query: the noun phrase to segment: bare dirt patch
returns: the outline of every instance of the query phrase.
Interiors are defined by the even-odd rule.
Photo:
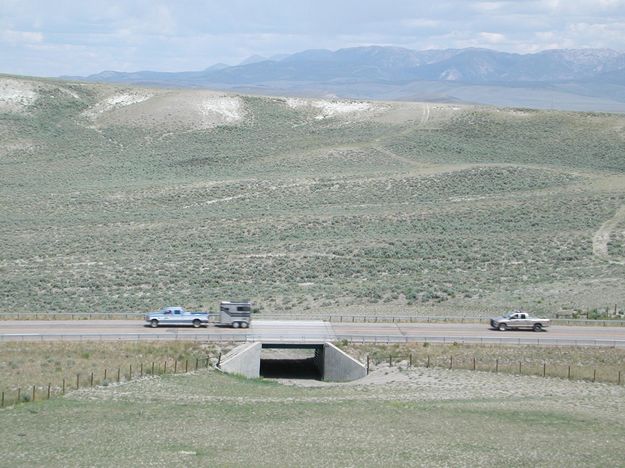
[[[336,117],[353,118],[361,118],[369,116],[386,108],[386,106],[378,105],[364,101],[317,100],[310,100],[298,98],[288,98],[286,101],[288,107],[295,109],[311,109],[316,112],[315,119],[320,120]]]
[[[84,112],[83,115],[88,118],[94,120],[103,114],[113,111],[120,108],[133,105],[145,101],[153,95],[150,93],[139,91],[133,91],[131,92],[127,92],[115,94],[106,98]]]
[[[135,127],[156,128],[160,130],[183,130],[206,129],[221,125],[230,125],[240,122],[246,115],[244,103],[240,97],[222,94],[210,91],[193,91],[129,90],[109,96],[99,102],[82,114],[101,127],[117,125],[125,125]]]
[[[0,79],[0,112],[18,112],[22,111],[36,100],[38,96],[37,87],[32,83],[22,80],[17,80],[8,78]]]
[[[618,261],[610,258],[608,250],[608,242],[609,244],[611,234],[619,223],[625,219],[625,206],[622,206],[615,214],[612,218],[605,222],[595,233],[592,240],[593,244],[593,254],[599,258],[608,262],[618,264],[625,264],[625,261]]]

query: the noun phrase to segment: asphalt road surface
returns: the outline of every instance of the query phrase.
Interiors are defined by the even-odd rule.
[[[249,329],[224,328],[211,325],[206,328],[170,327],[148,328],[143,322],[134,320],[8,320],[0,322],[0,341],[47,341],[60,340],[67,341],[82,340],[197,340],[228,341],[299,342],[320,342],[346,339],[355,342],[459,342],[472,343],[612,346],[625,347],[625,327],[563,326],[552,326],[543,332],[521,331],[501,332],[489,329],[487,325],[454,323],[335,323],[316,320],[307,321],[293,320],[255,320]]]

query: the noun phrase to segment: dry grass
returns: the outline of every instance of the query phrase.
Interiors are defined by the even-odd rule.
[[[32,386],[36,386],[36,394],[45,395],[49,383],[53,394],[57,394],[61,391],[64,378],[68,389],[75,387],[77,377],[82,386],[90,385],[92,373],[95,386],[104,382],[116,382],[118,370],[122,381],[129,380],[132,365],[132,378],[140,376],[142,365],[144,374],[151,373],[153,363],[157,375],[164,371],[171,372],[176,368],[179,372],[184,370],[186,366],[193,370],[198,359],[198,365],[205,365],[207,357],[215,359],[222,350],[221,345],[183,342],[165,343],[130,343],[122,342],[118,343],[96,342],[70,343],[53,342],[47,343],[14,343],[9,342],[0,344],[0,391],[5,391],[7,401],[13,401],[18,388],[24,389],[24,395],[31,395]],[[224,350],[230,349],[226,343]]]
[[[585,380],[617,384],[625,382],[625,350],[617,348],[534,346],[524,346],[453,344],[452,345],[432,344],[424,345],[415,343],[398,345],[352,345],[342,344],[343,349],[365,362],[368,355],[372,364],[391,363],[406,365],[411,362],[416,367],[431,367],[461,369],[513,374],[553,377],[577,380]]]
[[[201,371],[195,374],[149,378],[124,384],[74,392],[61,399],[21,406],[0,411],[0,458],[6,466],[44,464],[48,466],[87,465],[216,466],[619,466],[625,458],[625,388],[610,385],[456,370],[391,368],[382,365],[359,384],[301,387],[229,377],[213,371]]]

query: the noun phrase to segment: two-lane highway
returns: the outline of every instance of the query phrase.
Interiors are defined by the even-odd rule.
[[[210,326],[206,328],[169,327],[149,328],[142,322],[134,320],[8,320],[0,322],[0,341],[105,340],[186,340],[235,341],[303,341],[312,342],[334,341],[344,339],[355,342],[450,342],[512,344],[595,345],[625,347],[625,327],[561,326],[553,326],[542,332],[513,331],[501,332],[492,330],[483,324],[441,323],[335,323],[316,320],[305,321],[291,320],[254,320],[250,329],[245,330]]]

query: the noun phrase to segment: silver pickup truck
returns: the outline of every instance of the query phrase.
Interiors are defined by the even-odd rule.
[[[190,312],[181,307],[166,307],[157,312],[151,312],[145,315],[144,319],[153,329],[161,325],[186,325],[198,328],[201,326],[207,326],[209,322],[209,315],[205,312]]]
[[[542,330],[550,325],[550,320],[546,319],[533,317],[525,312],[516,310],[507,313],[502,316],[493,318],[490,319],[490,324],[492,328],[502,331],[517,329],[523,329],[532,330],[536,332],[542,331]]]

